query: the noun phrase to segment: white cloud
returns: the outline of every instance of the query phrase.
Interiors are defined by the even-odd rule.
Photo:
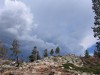
[[[92,27],[93,19],[93,15],[91,7],[91,1],[89,0],[79,0],[81,1],[73,0],[68,1],[66,0],[60,1],[62,0],[44,0],[40,2],[41,1],[35,0],[31,1],[21,0],[14,0],[16,1],[9,0],[5,0],[4,6],[0,9],[0,38],[4,38],[5,37],[10,40],[15,38],[19,39],[22,43],[24,48],[27,49],[31,48],[36,45],[37,46],[42,49],[47,48],[54,48],[59,45],[63,51],[61,52],[66,53],[66,52],[70,53],[74,53],[79,55],[84,53],[85,49],[86,49],[94,44],[96,39],[94,39],[91,27]],[[31,11],[30,7],[25,4],[24,1],[28,2],[29,4],[32,8],[32,10]],[[33,14],[34,12],[34,16],[33,18]],[[33,9],[33,13],[32,11]],[[35,20],[34,18],[35,16]]]
[[[84,37],[81,41],[80,45],[84,47],[85,51],[88,47],[89,48],[94,45],[97,41],[97,39],[93,37],[93,34],[90,30],[89,34],[87,31],[87,36]]]
[[[8,39],[12,38],[15,39],[15,38],[21,41],[26,41],[26,43],[23,43],[25,47],[27,45],[32,48],[34,47],[32,46],[36,46],[34,45],[38,46],[38,47],[43,49],[44,48],[55,48],[56,46],[55,44],[51,43],[45,41],[40,38],[37,37],[37,34],[31,34],[35,32],[32,31],[35,30],[38,28],[38,24],[35,23],[33,17],[33,15],[30,8],[25,4],[21,1],[16,1],[18,0],[13,1],[9,0],[5,0],[4,6],[1,10],[0,13],[0,31],[1,31],[0,35],[3,31],[4,35],[1,35],[0,37],[2,40],[5,36],[7,40]],[[9,35],[11,36],[8,36]]]
[[[36,5],[32,5],[34,13],[37,18],[37,21],[39,24],[40,25],[38,31],[37,30],[39,36],[45,40],[54,42],[55,43],[60,45],[65,52],[73,53],[78,54],[83,54],[85,50],[86,49],[90,47],[94,44],[95,44],[95,40],[96,40],[93,36],[92,30],[91,28],[93,25],[94,20],[94,16],[92,8],[92,1],[90,0],[79,0],[81,1],[75,0],[62,0],[64,1],[58,0],[44,0],[40,2],[41,1],[36,0],[35,2],[35,0],[28,3],[32,4],[31,3]]]

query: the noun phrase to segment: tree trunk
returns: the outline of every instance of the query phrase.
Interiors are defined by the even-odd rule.
[[[16,67],[19,67],[19,63],[18,56],[17,54],[17,61],[16,59],[17,65]]]

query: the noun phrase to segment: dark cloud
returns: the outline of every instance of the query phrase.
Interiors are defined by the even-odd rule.
[[[22,44],[22,48],[27,50],[33,48],[35,45],[39,47],[39,49],[43,49],[42,50],[46,48],[51,49],[49,48],[54,48],[59,45],[61,47],[62,51],[62,53],[68,53],[83,54],[84,50],[92,46],[95,42],[95,38],[94,40],[92,30],[91,28],[93,24],[93,16],[91,0],[78,0],[80,1],[74,0],[41,0],[43,1],[37,0],[31,0],[13,1],[5,0],[4,4],[0,12],[0,38],[2,39],[6,38],[11,40],[12,39],[16,38],[20,40]],[[33,18],[33,14],[34,12],[34,16]],[[32,10],[30,8],[31,6]]]
[[[92,30],[91,28],[93,25],[94,20],[94,16],[92,8],[92,4],[91,0],[79,0],[81,1],[75,0],[45,0],[41,1],[37,0],[29,1],[23,0],[30,4],[31,4],[32,9],[34,13],[35,19],[35,20],[38,24],[39,25],[37,30],[35,31],[37,32],[39,37],[40,37],[44,40],[49,41],[60,45],[64,50],[65,51],[78,54],[83,54],[84,50],[91,46],[95,43],[96,39],[94,39]]]
[[[55,48],[56,46],[55,44],[44,41],[40,38],[38,38],[36,34],[32,34],[37,27],[38,25],[34,23],[33,15],[30,10],[30,8],[26,6],[23,2],[19,1],[15,1],[5,0],[4,6],[3,7],[1,11],[0,12],[0,35],[1,33],[0,38],[7,41],[4,41],[9,44],[9,42],[10,42],[10,44],[13,39],[17,39],[21,42],[22,46],[22,49],[28,50],[26,49],[34,48],[32,47],[36,45],[37,47],[38,45],[38,47],[43,49],[44,48]],[[10,41],[5,40],[7,39],[10,40]]]

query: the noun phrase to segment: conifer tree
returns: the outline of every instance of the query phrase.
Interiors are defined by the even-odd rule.
[[[42,59],[41,58],[41,57],[38,50],[37,49],[36,45],[32,51],[31,55],[29,57],[29,61],[32,62],[36,60]]]
[[[90,57],[88,50],[86,50],[85,53],[85,57],[88,58]]]
[[[96,50],[97,54],[96,52],[97,56],[98,57],[100,58],[100,42],[97,42],[96,45]]]
[[[13,40],[12,47],[13,48],[10,48],[12,51],[16,59],[17,67],[19,66],[19,59],[18,55],[20,52],[19,48],[19,44],[18,40]]]
[[[52,49],[51,48],[50,55],[53,55],[54,54],[54,50]]]
[[[60,48],[58,46],[55,51],[56,54],[59,55],[60,55]]]
[[[96,38],[98,38],[98,42],[96,44],[96,50],[97,54],[96,52],[98,58],[99,57],[100,59],[100,0],[92,0],[93,5],[92,9],[94,10],[95,15],[94,20],[95,18],[94,27],[92,28],[93,30],[95,39]]]
[[[37,60],[41,59],[41,57],[39,51],[37,51]]]
[[[94,57],[98,57],[98,54],[96,50],[94,50]]]
[[[44,51],[44,57],[48,57],[48,50],[46,48]]]
[[[7,50],[4,45],[2,41],[0,41],[0,58],[5,58],[7,54]]]

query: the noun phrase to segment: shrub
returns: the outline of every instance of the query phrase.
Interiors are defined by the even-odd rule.
[[[73,69],[74,70],[84,72],[92,73],[96,74],[100,74],[100,68],[94,67],[95,66],[87,67],[78,67],[70,63],[66,63],[68,64],[63,64],[64,68],[67,69],[71,69],[68,67],[72,67]]]

